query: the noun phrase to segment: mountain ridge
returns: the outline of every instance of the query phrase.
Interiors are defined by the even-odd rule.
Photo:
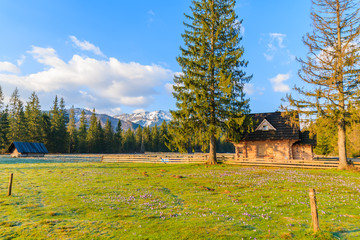
[[[138,126],[145,127],[152,127],[156,125],[159,126],[161,125],[163,121],[169,122],[171,119],[171,113],[166,111],[160,110],[149,112],[149,111],[138,113],[126,114],[128,113],[111,116],[107,114],[101,114],[95,112],[97,119],[100,120],[102,126],[105,126],[106,121],[108,118],[115,131],[119,120],[121,121],[122,128],[125,132],[129,129],[136,130]],[[80,124],[81,113],[84,109],[86,119],[88,124],[89,124],[91,116],[93,112],[87,109],[79,108],[74,108],[75,116],[75,123],[78,128]],[[70,113],[70,109],[66,109],[66,114],[69,115]]]

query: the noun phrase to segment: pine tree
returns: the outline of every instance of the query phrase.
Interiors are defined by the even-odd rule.
[[[3,152],[8,145],[8,138],[7,138],[9,130],[9,126],[8,111],[7,106],[5,110],[4,107],[4,97],[1,86],[0,87],[0,153],[4,153]]]
[[[79,141],[79,152],[81,153],[85,153],[88,151],[87,136],[87,128],[88,130],[87,120],[85,115],[85,111],[83,110],[82,109],[80,120],[79,131],[78,135]]]
[[[152,145],[151,140],[152,142],[150,128],[149,126],[145,126],[143,129],[142,134],[142,139],[143,137],[142,144],[141,152],[151,152],[152,150]]]
[[[116,130],[114,142],[114,150],[116,153],[120,153],[123,152],[123,138],[122,129],[121,120],[119,120],[117,125]]]
[[[168,129],[166,121],[163,121],[160,127],[159,134],[159,151],[162,152],[168,152],[169,150],[166,146],[167,139],[168,133]]]
[[[51,120],[49,114],[45,112],[43,112],[41,116],[41,124],[42,134],[41,140],[40,142],[44,143],[44,144],[49,150],[49,146],[51,146],[52,135],[51,128]]]
[[[65,107],[64,100],[65,99],[61,98],[59,106],[58,98],[56,95],[53,104],[53,106],[50,112],[51,130],[51,140],[49,145],[50,147],[49,151],[51,152],[64,153],[66,152],[68,148],[67,141],[67,136],[66,125],[67,119],[65,113]]]
[[[17,88],[16,88],[13,93],[10,100],[9,121],[9,126],[8,137],[7,137],[10,142],[17,141],[25,141],[26,135],[24,126],[25,118],[23,108],[23,104],[20,98],[19,92]]]
[[[159,134],[157,125],[155,124],[156,125],[152,127],[151,132],[151,151],[154,152],[158,152],[159,150]]]
[[[97,129],[98,127],[97,122],[97,118],[95,113],[95,109],[93,109],[93,112],[90,118],[89,128],[87,134],[87,138],[86,138],[88,145],[88,152],[91,153],[95,153],[96,149],[97,137]]]
[[[44,133],[43,134],[43,130],[41,126],[41,116],[42,118],[41,108],[38,97],[34,91],[29,98],[25,108],[25,118],[26,122],[21,124],[26,124],[26,134],[27,132],[26,140],[32,142],[42,142]]]
[[[9,116],[8,109],[6,106],[5,110],[2,111],[0,118],[0,151],[2,148],[5,152],[5,150],[8,146],[10,143],[9,139],[8,139],[10,127],[9,124]]]
[[[107,153],[113,153],[114,151],[114,133],[113,128],[109,119],[107,119],[105,124],[104,131],[104,152]]]
[[[236,128],[239,134],[245,131],[246,114],[249,113],[249,105],[243,91],[244,84],[250,80],[252,76],[247,76],[242,69],[248,65],[247,61],[241,59],[244,51],[239,45],[241,40],[240,33],[241,21],[238,21],[235,11],[235,0],[194,0],[191,9],[192,15],[185,15],[191,23],[185,23],[186,30],[182,36],[186,47],[181,47],[181,55],[176,59],[182,68],[182,74],[174,78],[174,96],[177,101],[177,111],[171,111],[174,120],[171,125],[172,131],[176,136],[170,139],[173,144],[184,144],[189,140],[185,137],[195,134],[200,143],[205,142],[210,142],[208,164],[216,164],[216,138],[222,130],[231,138],[235,136],[230,134]],[[180,150],[185,148],[178,145]],[[202,146],[203,150],[208,147]],[[183,137],[182,141],[177,141]]]
[[[59,152],[64,153],[68,151],[68,147],[69,143],[68,142],[69,138],[66,125],[69,121],[68,115],[66,114],[65,103],[64,98],[61,98],[60,101],[59,106],[60,122],[58,136],[59,134],[59,140],[61,141],[58,141],[59,147]]]
[[[135,144],[136,144],[134,132],[129,128],[126,132],[124,136],[123,144],[124,150],[124,152],[130,153],[134,153],[135,151]]]
[[[136,152],[140,152],[141,154],[141,147],[143,142],[142,129],[140,126],[136,129],[135,137],[136,143]]]
[[[4,109],[4,97],[1,86],[0,87],[0,150],[5,148],[7,146],[5,146],[7,141],[6,139],[8,127],[7,122],[7,117],[8,117]]]
[[[67,126],[67,130],[69,138],[68,143],[68,151],[69,153],[73,153],[77,151],[78,149],[78,133],[75,122],[75,113],[74,106],[72,106],[71,110],[70,108],[69,122]]]
[[[101,122],[99,119],[97,123],[96,133],[95,138],[96,136],[95,147],[95,153],[103,153],[106,148],[104,140],[104,131],[102,127]]]
[[[313,32],[309,33],[305,36],[303,42],[308,49],[308,56],[304,59],[298,59],[302,66],[299,72],[299,76],[307,86],[302,88],[294,86],[294,91],[300,96],[287,95],[288,106],[281,106],[288,112],[294,115],[300,113],[306,116],[306,120],[314,116],[321,117],[327,120],[327,125],[337,125],[339,164],[339,169],[345,169],[349,168],[350,164],[347,160],[346,145],[346,127],[352,120],[352,110],[354,106],[359,104],[360,62],[359,40],[360,30],[359,5],[357,0],[312,0],[313,6],[311,16],[313,24]]]

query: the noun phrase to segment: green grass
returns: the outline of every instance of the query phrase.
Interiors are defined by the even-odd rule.
[[[0,239],[243,239],[360,239],[360,173],[332,170],[309,170],[230,166],[222,165],[207,168],[203,165],[114,164],[94,162],[84,162],[74,163],[53,161],[49,163],[21,160],[0,159],[0,189]],[[316,189],[317,193],[321,232],[315,235],[312,233],[308,191],[310,187]],[[14,173],[13,196],[7,197],[7,186],[10,173]]]

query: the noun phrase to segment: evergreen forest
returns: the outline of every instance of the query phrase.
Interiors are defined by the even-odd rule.
[[[85,118],[85,113],[83,110],[80,119],[79,127],[75,125],[75,118],[74,107],[70,108],[70,113],[66,112],[64,99],[55,96],[52,107],[49,112],[41,110],[41,106],[37,95],[34,91],[25,103],[20,98],[19,90],[16,88],[10,98],[9,103],[5,105],[3,92],[0,85],[0,149],[1,153],[5,152],[12,142],[16,141],[25,142],[39,142],[44,143],[50,153],[132,153],[155,152],[164,152],[177,151],[177,148],[172,148],[168,143],[169,136],[168,125],[165,121],[159,126],[131,129],[123,130],[120,119],[117,126],[113,126],[108,119],[103,127],[94,109],[89,121]],[[217,149],[218,152],[233,152],[234,148],[232,144],[226,141],[225,137],[223,136],[217,139],[218,144]],[[188,148],[188,152],[201,151],[202,148],[193,140]]]

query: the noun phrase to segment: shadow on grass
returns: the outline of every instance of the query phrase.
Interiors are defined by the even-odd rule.
[[[332,232],[332,234],[333,236],[338,238],[340,239],[342,235],[346,234],[347,235],[353,233],[355,233],[360,232],[360,228],[355,228],[357,229],[351,229],[353,230],[345,229],[340,231],[334,232]]]

